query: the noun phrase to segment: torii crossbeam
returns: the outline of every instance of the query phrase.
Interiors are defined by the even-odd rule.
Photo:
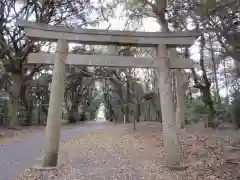
[[[102,30],[70,28],[60,27],[25,21],[17,21],[17,25],[24,28],[27,36],[33,40],[40,40],[53,41],[57,42],[57,50],[55,54],[34,53],[30,53],[28,57],[27,63],[54,64],[49,106],[46,129],[46,142],[42,167],[53,167],[57,165],[60,131],[60,114],[63,102],[64,90],[64,80],[66,75],[65,66],[67,64],[72,64],[88,66],[128,67],[135,67],[154,68],[158,70],[159,74],[159,84],[162,114],[163,124],[164,148],[167,155],[165,154],[166,163],[170,166],[174,166],[176,162],[173,160],[176,153],[179,153],[175,121],[175,113],[173,108],[172,91],[172,83],[170,73],[170,69],[186,69],[193,68],[193,62],[187,59],[181,58],[169,58],[168,52],[168,48],[173,48],[181,46],[190,46],[200,34],[196,32],[169,32],[165,33],[157,32],[142,32]],[[82,55],[68,54],[68,43],[75,42],[84,44],[103,45],[109,45],[109,51],[108,55],[101,56],[91,55]],[[155,47],[157,50],[157,57],[154,59],[117,56],[116,46],[124,46]]]
[[[199,36],[199,33],[193,31],[179,32],[142,32],[128,31],[106,30],[87,29],[75,28],[68,28],[60,26],[55,26],[39,23],[35,23],[27,21],[22,20],[18,20],[17,24],[25,29],[26,35],[36,40],[40,40],[57,41],[60,39],[65,40],[69,42],[75,42],[84,44],[99,45],[112,45],[125,46],[156,47],[160,44],[168,45],[166,46],[171,47],[187,46],[191,45],[195,41],[197,36]]]

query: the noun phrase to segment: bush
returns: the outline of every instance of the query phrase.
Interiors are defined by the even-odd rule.
[[[240,92],[238,91],[234,91],[232,95],[233,99],[231,107],[232,112],[233,122],[236,124],[237,128],[240,128]]]
[[[208,113],[208,112],[207,108],[206,108],[204,103],[199,99],[195,99],[191,100],[191,101],[187,99],[185,102],[186,102],[186,118],[189,123],[196,123],[206,118]]]
[[[80,113],[79,117],[80,121],[84,121],[88,120],[87,117],[86,113],[85,112],[81,112],[83,113]]]
[[[198,98],[194,99],[192,101],[186,100],[186,115],[187,121],[196,123],[200,121],[206,121],[206,118],[208,118],[208,110],[204,103]],[[215,115],[215,123],[218,124],[222,122],[228,122],[228,123],[232,122],[230,107],[228,107],[225,105],[224,104],[218,105],[215,104],[214,106],[215,112],[214,117]],[[239,105],[239,110],[238,110],[240,114],[240,103]]]
[[[215,119],[220,122],[224,122],[231,123],[232,121],[231,115],[230,106],[225,106],[227,105],[223,104],[219,106],[216,106],[215,109]]]

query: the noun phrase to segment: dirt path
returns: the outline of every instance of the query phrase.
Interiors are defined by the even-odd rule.
[[[27,168],[32,167],[36,162],[36,157],[37,159],[40,155],[43,149],[44,137],[44,133],[43,131],[39,131],[32,136],[23,138],[22,140],[15,141],[1,145],[0,148],[0,180],[12,180],[21,173]],[[81,127],[77,126],[74,128],[67,129],[65,128],[64,127],[61,133],[61,141],[64,141],[77,135],[82,134],[83,134],[95,131],[105,128],[105,124],[101,123],[87,123]]]
[[[163,151],[163,143],[161,127],[161,123],[138,123],[136,133],[132,129],[132,124],[109,126],[109,128],[96,132],[89,133],[75,137],[61,144],[60,153],[60,165],[56,170],[48,171],[38,171],[29,169],[19,177],[19,180],[71,180],[75,179],[92,180],[178,180],[238,180],[240,177],[239,164],[227,164],[225,161],[224,148],[228,143],[224,138],[232,136],[229,132],[217,131],[210,130],[188,129],[181,131],[180,136],[183,151],[182,156],[188,166],[187,170],[179,171],[169,170],[164,166]]]

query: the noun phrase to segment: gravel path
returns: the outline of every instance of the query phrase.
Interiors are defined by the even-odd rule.
[[[0,146],[0,180],[12,180],[26,169],[36,164],[37,160],[35,159],[40,156],[41,152],[43,151],[44,143],[44,134],[45,133],[41,132],[31,137],[26,138],[18,142],[8,143],[4,145]],[[82,127],[76,127],[75,129],[63,130],[61,133],[61,141],[64,141],[69,139],[74,136],[79,134],[83,134],[96,131],[105,128],[105,125],[102,123],[96,123],[92,122],[88,123]]]

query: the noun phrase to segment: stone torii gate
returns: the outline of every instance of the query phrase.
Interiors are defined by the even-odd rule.
[[[81,29],[60,27],[20,20],[16,24],[24,29],[27,36],[33,40],[41,40],[57,42],[57,49],[55,54],[43,53],[29,53],[27,63],[32,64],[54,64],[48,114],[47,119],[44,155],[42,163],[42,167],[53,167],[57,166],[60,134],[60,113],[62,109],[64,94],[64,82],[66,74],[65,64],[71,64],[89,66],[125,67],[146,68],[154,68],[158,70],[160,95],[163,124],[164,148],[164,154],[167,166],[172,167],[179,166],[181,161],[179,149],[179,143],[175,119],[175,113],[173,104],[172,87],[172,83],[170,73],[170,69],[188,69],[193,68],[193,62],[187,59],[181,58],[169,58],[168,48],[175,48],[181,46],[188,46],[192,44],[200,34],[195,32],[141,32],[121,31],[107,30]],[[109,45],[108,55],[84,55],[68,54],[68,42],[96,45]],[[157,49],[157,57],[152,59],[146,58],[140,58],[121,56],[117,56],[117,46],[154,47]],[[185,112],[180,108],[184,107],[184,101],[180,100],[182,104],[178,103],[178,112]],[[181,82],[178,82],[178,87],[180,87]]]

